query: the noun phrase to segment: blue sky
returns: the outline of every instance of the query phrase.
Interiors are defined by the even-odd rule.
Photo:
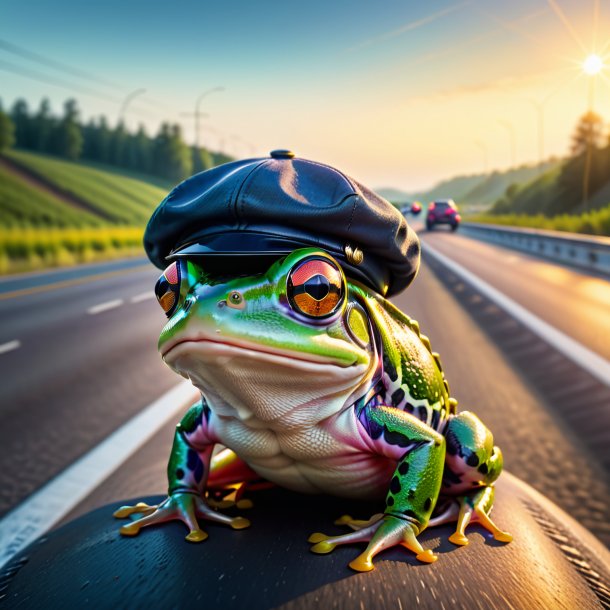
[[[114,122],[127,93],[139,88],[147,89],[127,108],[126,121],[132,128],[142,121],[153,134],[162,119],[182,123],[186,139],[194,140],[193,108],[198,96],[209,89],[223,87],[202,100],[202,111],[207,113],[199,136],[202,142],[240,156],[261,155],[276,147],[291,147],[300,155],[333,164],[373,187],[394,186],[408,190],[422,187],[451,174],[479,172],[485,167],[506,167],[512,162],[506,130],[499,122],[510,122],[517,141],[516,163],[537,161],[536,116],[531,100],[545,103],[545,155],[567,153],[570,132],[587,103],[587,83],[577,65],[593,47],[595,12],[599,14],[597,31],[598,47],[610,37],[610,6],[593,1],[557,0],[500,0],[355,2],[310,0],[307,4],[275,1],[213,3],[183,0],[170,3],[134,1],[90,3],[61,0],[54,2],[4,0],[0,25],[0,97],[6,107],[22,96],[35,106],[47,95],[57,112],[66,98],[76,96],[84,118],[105,114]],[[596,88],[596,110],[610,118],[610,85],[601,77]],[[63,65],[63,70],[19,54],[22,49]]]

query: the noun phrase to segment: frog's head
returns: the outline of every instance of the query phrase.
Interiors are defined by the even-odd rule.
[[[169,319],[160,336],[159,349],[165,362],[175,371],[188,378],[205,394],[219,414],[269,424],[282,418],[282,425],[299,425],[326,417],[341,409],[347,400],[367,379],[373,367],[374,355],[372,332],[364,309],[357,301],[340,265],[325,251],[309,248],[297,250],[272,264],[265,273],[243,277],[213,277],[192,260],[178,260],[167,268],[157,283],[156,294]]]

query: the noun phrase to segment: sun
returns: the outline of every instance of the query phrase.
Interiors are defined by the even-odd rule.
[[[591,76],[598,74],[604,66],[603,60],[599,55],[595,54],[590,54],[584,61],[582,65],[583,69],[585,73]]]

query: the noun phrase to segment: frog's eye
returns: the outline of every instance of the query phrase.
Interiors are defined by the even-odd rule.
[[[293,308],[298,312],[314,318],[321,318],[329,316],[336,312],[343,300],[344,292],[342,273],[336,265],[330,260],[318,258],[313,258],[301,262],[292,269],[288,277],[287,287],[289,300]]]
[[[155,287],[155,293],[158,301],[168,318],[172,316],[176,309],[179,301],[180,295],[181,278],[182,274],[180,263],[176,261],[166,268],[158,280]]]

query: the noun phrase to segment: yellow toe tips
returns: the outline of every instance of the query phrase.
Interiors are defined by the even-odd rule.
[[[368,558],[360,556],[348,564],[351,569],[358,572],[367,572],[371,571],[375,569],[372,561]]]
[[[185,538],[186,541],[194,543],[198,543],[203,541],[208,538],[208,534],[201,530],[192,530]]]
[[[325,554],[329,553],[334,550],[336,545],[326,540],[322,540],[310,548],[311,551],[317,554]]]
[[[328,540],[331,537],[325,534],[318,532],[311,534],[308,539],[308,542],[313,543],[317,543]]]
[[[236,517],[231,520],[230,525],[234,530],[239,530],[247,528],[251,525],[251,522],[247,519],[243,517]]]
[[[434,554],[431,550],[428,549],[423,552],[416,555],[416,559],[424,563],[432,563],[438,560],[438,556]]]
[[[499,541],[507,543],[511,542],[513,540],[513,536],[510,533],[506,532],[498,531],[494,533],[494,538]]]
[[[251,500],[247,499],[241,499],[236,502],[236,504],[237,508],[242,509],[250,509],[253,507],[253,503]]]
[[[140,532],[140,526],[136,523],[131,523],[121,527],[119,530],[120,534],[124,536],[131,536],[129,537],[135,536]]]
[[[157,506],[150,506],[145,503],[141,502],[133,506],[123,506],[118,509],[113,513],[113,517],[120,519],[126,518],[134,514],[149,514],[155,511]]]
[[[464,535],[457,532],[456,532],[449,537],[449,541],[456,545],[463,546],[465,546],[469,544],[468,538]]]
[[[353,521],[353,518],[349,515],[343,515],[336,520],[334,522],[335,525],[344,525],[348,524]]]

